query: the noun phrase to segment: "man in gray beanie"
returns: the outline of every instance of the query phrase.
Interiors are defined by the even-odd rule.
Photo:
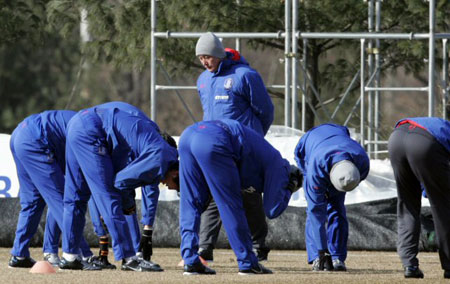
[[[215,36],[215,34],[208,32],[201,36],[198,41],[196,45],[196,56],[207,55],[221,59],[225,58],[226,55],[225,50],[220,39]]]
[[[225,49],[217,36],[209,32],[201,36],[196,45],[196,55],[206,70],[198,77],[197,86],[204,113],[203,120],[214,120],[227,118],[235,120],[251,128],[264,137],[273,121],[274,113],[274,108],[261,77],[236,50]],[[250,188],[242,190],[244,206],[248,223],[252,234],[253,248],[257,253],[259,261],[267,260],[269,249],[264,242],[268,232],[268,228],[263,209],[261,194]],[[213,261],[213,250],[217,241],[221,226],[221,221],[217,207],[213,199],[202,216],[200,229],[199,256],[208,261]]]
[[[370,164],[368,156],[360,144],[350,138],[349,132],[346,127],[334,124],[323,124],[308,131],[300,140],[295,150],[295,159],[304,176],[303,186],[307,203],[307,216],[305,228],[305,236],[308,262],[312,264],[313,271],[329,270],[340,271],[346,271],[345,262],[347,255],[348,224],[344,202],[346,193],[353,190],[368,175]]]

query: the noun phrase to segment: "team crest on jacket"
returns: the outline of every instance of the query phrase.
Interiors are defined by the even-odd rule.
[[[233,85],[233,81],[232,78],[227,78],[224,83],[224,88],[228,90],[231,89],[232,85]]]

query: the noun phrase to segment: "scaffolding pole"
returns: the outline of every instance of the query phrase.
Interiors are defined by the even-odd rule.
[[[291,126],[290,112],[291,90],[291,61],[289,55],[291,48],[291,32],[292,34],[291,25],[291,19],[290,14],[291,4],[291,0],[285,0],[285,53],[284,57],[285,69],[285,112],[284,116],[285,120],[285,126]]]
[[[150,50],[151,48],[150,77],[151,84],[150,91],[150,95],[151,99],[150,106],[150,115],[152,120],[156,122],[156,87],[155,89],[156,83],[156,40],[155,36],[156,26],[156,0],[151,0],[151,35],[150,33],[151,39],[151,45]]]
[[[380,94],[379,90],[375,90],[375,99],[374,106],[375,122],[374,127],[375,131],[374,136],[375,143],[374,150],[375,155],[374,156],[375,159],[378,159],[378,143],[379,138],[378,134],[379,130],[379,124],[380,116],[379,112],[380,100]],[[375,84],[375,88],[381,87],[380,86],[380,40],[376,39],[375,66],[376,71]],[[376,0],[375,7],[376,13],[375,32],[378,33],[380,32],[381,22],[381,0]]]
[[[435,112],[435,107],[434,98],[435,94],[434,89],[434,83],[435,79],[434,75],[435,61],[435,54],[434,52],[435,46],[435,0],[429,0],[429,56],[428,89],[428,116],[430,117],[434,116]]]
[[[302,126],[301,130],[306,133],[306,105],[307,85],[307,80],[305,79],[303,81],[303,85],[302,104]],[[308,63],[307,59],[308,53],[307,54],[308,48],[308,41],[307,39],[303,39],[303,53],[302,58],[303,56],[302,64],[302,68],[307,71],[307,63]],[[308,75],[306,74],[305,78],[307,76]]]
[[[370,142],[372,140],[372,136],[373,114],[373,107],[372,109],[373,101],[373,95],[374,95],[373,91],[368,91],[368,107],[367,116],[368,120],[367,131],[367,138]],[[374,69],[373,62],[374,64],[373,51],[373,42],[371,38],[367,43],[368,49],[368,60],[367,64],[368,70],[368,76],[372,76]],[[367,1],[368,5],[368,27],[369,33],[373,33],[374,27],[374,5],[373,0]],[[370,154],[372,151],[372,144],[369,143],[367,146],[367,150]],[[371,82],[367,84],[372,84]]]
[[[360,70],[360,116],[361,114],[360,121],[360,143],[364,148],[364,142],[365,138],[364,131],[364,125],[365,111],[364,106],[365,106],[364,102],[365,92],[364,88],[365,80],[365,50],[365,39],[363,38],[359,40],[361,45],[360,50],[360,65],[361,63]]]
[[[443,39],[442,41],[443,47],[443,65],[442,70],[443,90],[443,100],[442,98],[443,104],[443,118],[447,120],[448,119],[447,110],[447,105],[449,92],[448,81],[448,62],[447,39]]]
[[[298,43],[298,39],[292,35],[292,93],[292,128],[298,129],[297,119],[298,115],[297,102],[297,93],[298,95],[297,84],[298,80],[297,75],[297,61]],[[293,5],[292,9],[293,13],[292,18],[292,34],[295,34],[297,30],[297,8],[298,0],[292,0],[292,5]]]

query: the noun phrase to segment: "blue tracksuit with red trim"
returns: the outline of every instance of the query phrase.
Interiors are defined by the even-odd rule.
[[[205,70],[199,77],[197,81],[197,86],[204,113],[203,120],[230,119],[236,120],[258,132],[263,136],[266,134],[274,118],[274,107],[265,87],[264,83],[258,72],[251,68],[243,57],[233,60],[233,54],[227,52],[227,57],[220,62],[217,72],[212,72]]]
[[[198,234],[201,214],[205,209],[212,195],[218,207],[230,244],[236,255],[238,263],[240,269],[248,269],[256,266],[258,261],[252,249],[252,242],[242,202],[241,188],[247,188],[251,186],[259,193],[263,193],[263,206],[265,214],[270,218],[274,218],[280,215],[287,207],[292,192],[286,189],[289,179],[290,166],[287,160],[283,159],[278,151],[274,148],[258,133],[234,120],[223,119],[223,120],[199,122],[187,128],[180,137],[179,147],[180,159],[180,214],[181,254],[186,264],[191,265],[200,261],[198,255]]]
[[[13,256],[29,257],[29,243],[37,230],[45,205],[49,206],[44,237],[44,252],[57,253],[60,235],[63,224],[63,207],[65,159],[66,127],[70,119],[74,116],[76,112],[59,110],[60,111],[47,111],[27,117],[13,132],[10,142],[11,150],[15,161],[20,185],[19,196],[21,205],[14,244],[11,252]],[[81,252],[83,256],[88,257],[92,254],[86,241],[82,237],[81,242]]]
[[[65,205],[64,210],[63,252],[75,253],[81,236],[80,228],[84,228],[85,220],[84,216],[88,199],[92,196],[105,222],[111,237],[114,254],[117,260],[135,255],[135,251],[123,212],[128,201],[122,199],[121,191],[132,190],[139,186],[151,186],[155,190],[171,164],[178,160],[177,150],[169,145],[161,136],[155,123],[149,119],[131,114],[116,107],[101,105],[78,112],[68,124],[67,134],[66,161],[66,183],[64,201]]]
[[[155,219],[158,199],[159,195],[159,187],[155,188],[151,188],[150,186],[142,186],[142,203],[141,210],[142,216],[141,223],[144,225],[153,225]],[[94,228],[95,233],[100,237],[108,234],[104,227],[100,217],[100,212],[93,199],[91,198],[88,203],[90,215]],[[129,113],[133,115],[147,119],[146,114],[136,107],[124,102],[115,101],[102,104],[102,108],[116,108]],[[138,251],[140,240],[140,231],[139,224],[137,220],[137,213],[129,215],[125,215],[136,252]],[[126,199],[130,207],[135,206],[134,200],[136,195],[134,190],[128,190],[126,191],[122,191],[122,198]],[[154,122],[153,126],[159,132],[159,127]]]
[[[305,229],[306,246],[308,255],[308,262],[314,261],[318,256],[319,250],[328,250],[334,259],[345,261],[347,254],[348,224],[344,202],[346,194],[335,189],[331,183],[329,174],[333,165],[341,160],[349,160],[359,169],[361,180],[365,179],[368,174],[370,161],[365,151],[357,142],[350,138],[348,129],[343,126],[332,124],[324,124],[310,130],[302,136],[295,150],[295,159],[304,176],[303,186],[307,203],[307,217]],[[326,225],[328,220],[328,228]]]

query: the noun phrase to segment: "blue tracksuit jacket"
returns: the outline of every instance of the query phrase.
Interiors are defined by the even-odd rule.
[[[206,209],[211,195],[217,204],[230,244],[236,255],[240,269],[248,269],[255,266],[258,261],[252,249],[252,242],[242,203],[241,188],[247,188],[251,186],[263,194],[263,207],[266,214],[270,218],[274,218],[280,215],[286,208],[292,193],[285,189],[288,183],[290,166],[287,160],[283,159],[278,151],[274,148],[258,133],[236,121],[225,119],[218,121],[205,121],[197,123],[187,128],[180,137],[179,147],[180,157],[180,231],[182,240],[181,247],[181,254],[186,264],[193,264],[199,262],[198,253],[198,234],[201,213]]]
[[[80,231],[85,222],[84,216],[87,200],[92,196],[103,218],[111,236],[114,255],[117,260],[132,256],[135,252],[123,213],[123,208],[121,191],[134,189],[139,186],[151,185],[155,188],[163,177],[170,165],[178,160],[177,150],[166,143],[161,136],[154,122],[147,118],[134,115],[115,107],[101,105],[78,112],[68,124],[67,136],[66,159],[66,184],[64,200],[65,204],[64,211],[63,252],[73,253],[79,245]]]
[[[63,224],[63,205],[65,161],[66,128],[69,121],[76,112],[58,110],[60,111],[47,111],[29,116],[17,126],[11,137],[10,146],[15,161],[20,185],[19,196],[21,205],[14,244],[11,253],[16,256],[25,257],[29,256],[29,243],[37,230],[41,216],[46,204],[48,208],[47,221],[44,236],[44,252],[57,253],[60,235]],[[81,241],[81,254],[86,257],[92,254],[84,237]]]
[[[318,255],[319,250],[328,250],[334,259],[338,258],[343,261],[346,259],[347,251],[348,225],[344,203],[346,193],[335,190],[330,180],[329,174],[333,165],[341,160],[349,160],[359,169],[361,180],[367,177],[369,170],[369,159],[363,148],[355,141],[351,139],[347,127],[333,124],[323,124],[308,131],[300,140],[295,150],[295,159],[304,176],[303,186],[307,203],[307,216],[305,232],[308,257],[308,262],[312,262]],[[328,228],[325,227],[328,218]]]
[[[264,136],[267,132],[274,118],[274,108],[261,77],[254,69],[250,68],[248,64],[243,57],[236,61],[231,59],[233,55],[227,51],[227,57],[220,64],[218,69],[215,73],[206,70],[200,75],[197,82],[197,86],[204,113],[203,120],[230,119],[236,120],[258,132]]]
[[[427,130],[430,134],[434,136],[437,141],[450,153],[450,122],[441,118],[433,117],[416,117],[414,118],[406,118],[401,120],[397,122],[396,127],[403,122],[407,121],[412,122],[421,126]]]

